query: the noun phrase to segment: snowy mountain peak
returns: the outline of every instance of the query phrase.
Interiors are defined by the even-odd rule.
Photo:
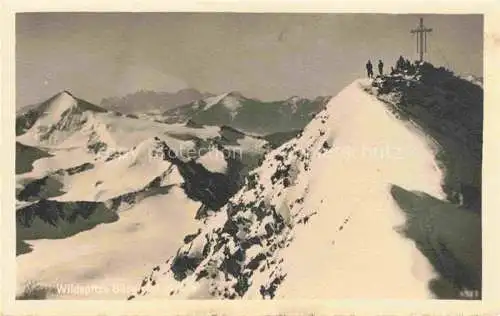
[[[293,96],[291,97],[286,100],[287,103],[292,104],[293,104],[301,100],[302,98],[298,96]]]
[[[217,104],[228,95],[228,93],[224,93],[222,94],[206,98],[203,101],[205,104],[204,110],[207,110],[213,106]]]
[[[232,97],[234,98],[243,99],[245,98],[241,92],[237,91],[231,91],[227,93],[226,92],[226,96]]]
[[[44,143],[47,145],[59,143],[74,133],[81,130],[86,123],[92,121],[92,118],[95,113],[102,113],[107,111],[84,100],[76,98],[67,89],[58,93],[46,101],[20,114],[16,118],[16,134],[23,136],[23,142],[30,144]]]
[[[233,91],[225,93],[215,96],[204,99],[205,105],[203,109],[205,111],[210,109],[216,105],[221,105],[231,112],[231,116],[233,117],[236,115],[236,111],[243,106],[241,101],[245,100],[244,96],[240,92]],[[195,104],[195,108],[199,106],[198,104]]]
[[[62,91],[58,93],[58,95],[65,94],[66,94],[74,98],[75,98],[73,94],[70,90],[66,89],[62,90]]]
[[[228,93],[222,100],[222,105],[228,109],[231,113],[231,115],[234,119],[235,114],[236,116],[236,111],[244,105],[240,102],[243,100],[243,96],[240,94]]]
[[[62,116],[64,112],[71,109],[76,107],[79,104],[72,94],[66,90],[64,90],[56,95],[50,102],[48,106],[45,111],[45,114],[50,115],[55,118]]]
[[[299,103],[304,99],[298,96],[293,96],[285,100],[285,104],[291,107],[292,109],[292,113],[295,113],[298,109]]]

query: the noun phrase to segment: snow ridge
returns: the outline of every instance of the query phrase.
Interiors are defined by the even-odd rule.
[[[185,238],[185,243],[172,258],[154,268],[143,280],[139,289],[130,299],[143,296],[169,298],[304,298],[361,297],[365,298],[428,297],[432,296],[427,287],[429,281],[436,275],[412,242],[399,235],[393,228],[404,223],[402,215],[391,201],[389,189],[394,183],[407,188],[425,191],[441,198],[443,194],[440,185],[442,174],[435,168],[434,156],[427,143],[391,115],[381,102],[363,92],[360,85],[370,85],[362,80],[354,82],[329,102],[326,109],[321,112],[307,125],[302,134],[269,153],[260,167],[249,176],[245,185],[221,210],[205,219],[206,228]],[[385,152],[376,152],[385,145],[400,146],[407,157],[391,157]],[[384,289],[368,286],[388,277],[385,272],[402,281]],[[381,203],[377,211],[359,201],[359,192],[365,192],[370,203]],[[383,270],[375,275],[357,266],[369,262]],[[390,260],[376,249],[386,249],[401,256]],[[412,263],[419,262],[419,275],[413,274]],[[335,177],[353,182],[345,184],[335,181]],[[370,247],[360,256],[352,253]],[[365,124],[374,119],[373,130]],[[380,239],[385,245],[375,245]]]

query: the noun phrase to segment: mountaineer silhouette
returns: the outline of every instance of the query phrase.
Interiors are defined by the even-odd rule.
[[[384,75],[383,74],[383,67],[384,65],[382,61],[380,60],[379,59],[378,68],[380,76]]]
[[[367,74],[369,78],[373,78],[373,66],[370,60],[369,59],[366,65]]]

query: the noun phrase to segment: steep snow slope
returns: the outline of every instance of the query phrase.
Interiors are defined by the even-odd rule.
[[[358,80],[346,88],[329,102],[326,109],[318,114],[299,136],[266,155],[263,165],[249,176],[246,185],[218,212],[206,218],[206,228],[190,237],[174,257],[170,258],[144,278],[137,293],[129,297],[198,298],[428,298],[435,296],[432,285],[439,276],[428,259],[414,241],[407,238],[409,221],[425,230],[425,238],[435,245],[450,245],[449,240],[454,240],[454,248],[433,247],[436,257],[468,253],[474,258],[477,245],[477,238],[465,239],[456,235],[461,230],[447,231],[443,224],[456,216],[460,217],[463,211],[450,204],[443,214],[442,208],[424,209],[420,214],[402,208],[401,190],[419,196],[426,195],[446,205],[441,184],[444,176],[435,159],[436,144],[416,125],[398,120],[381,101],[363,91],[372,84],[367,80]],[[441,218],[438,227],[433,218]]]
[[[424,191],[438,198],[444,197],[440,187],[442,175],[433,159],[434,155],[425,138],[393,118],[380,103],[360,93],[358,87],[352,86],[342,92],[329,107],[332,111],[325,124],[332,127],[327,133],[332,137],[333,145],[331,153],[325,154],[324,161],[318,160],[318,165],[325,167],[317,175],[313,173],[304,207],[314,209],[317,213],[311,220],[309,234],[305,229],[295,235],[296,241],[281,254],[286,259],[282,269],[287,272],[288,281],[283,284],[278,293],[278,297],[324,297],[353,298],[358,297],[381,298],[416,298],[429,296],[428,283],[434,276],[432,269],[411,241],[406,240],[393,229],[404,223],[404,216],[389,196],[391,185],[397,185],[412,190]],[[308,277],[307,271],[325,271],[317,277]]]

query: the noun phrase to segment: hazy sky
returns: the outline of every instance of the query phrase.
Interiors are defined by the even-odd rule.
[[[365,74],[364,65],[368,59],[385,61],[387,70],[399,55],[417,58],[416,41],[410,30],[418,25],[418,15],[347,14],[285,14],[203,13],[23,13],[17,15],[16,27],[17,81],[17,106],[23,106],[41,101],[63,89],[68,89],[79,97],[98,104],[103,97],[118,96],[144,89],[172,91],[187,87],[213,93],[237,90],[246,96],[269,100],[283,99],[293,95],[310,97],[336,94],[342,87]],[[425,25],[434,29],[428,40],[428,59],[436,65],[448,67],[458,73],[482,76],[483,20],[482,15],[423,15]]]

